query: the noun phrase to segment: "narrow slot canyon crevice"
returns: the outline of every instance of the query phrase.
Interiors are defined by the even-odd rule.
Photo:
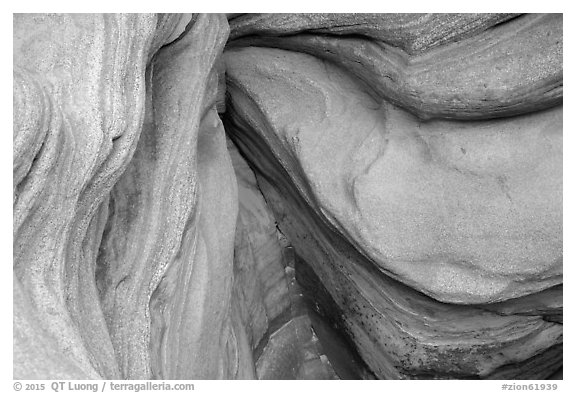
[[[159,380],[246,379],[279,380],[464,379],[539,380],[563,378],[563,15],[553,14],[13,14],[13,377],[20,380]]]

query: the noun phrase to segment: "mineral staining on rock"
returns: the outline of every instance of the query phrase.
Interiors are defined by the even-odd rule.
[[[75,15],[14,15],[13,229],[14,233],[14,377],[20,379],[140,379],[547,378],[562,365],[562,15],[498,14],[241,14]]]

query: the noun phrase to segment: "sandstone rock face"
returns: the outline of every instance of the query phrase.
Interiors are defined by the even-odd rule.
[[[214,108],[218,80],[216,62],[227,38],[228,24],[223,16],[88,15],[41,16],[25,15],[15,17],[14,218],[15,331],[14,346],[15,378],[228,378],[235,359],[230,303],[233,245],[237,206],[236,182],[225,144],[224,131]],[[187,26],[185,34],[177,41],[183,26]]]
[[[562,15],[502,14],[210,14],[14,15],[13,245],[14,379],[326,379],[547,378],[562,365]]]
[[[469,123],[438,121],[422,123],[402,110],[385,102],[376,102],[334,66],[309,56],[272,49],[246,49],[227,53],[228,74],[235,113],[241,113],[243,120],[258,130],[266,144],[283,165],[308,204],[323,215],[326,221],[389,274],[441,301],[457,303],[482,303],[503,300],[535,292],[561,283],[562,239],[562,108],[558,108],[521,118]]]
[[[100,235],[104,224],[102,203],[125,167],[134,151],[144,112],[145,90],[144,75],[149,54],[156,32],[156,18],[148,15],[124,16],[19,15],[14,18],[14,286],[19,295],[15,297],[15,335],[14,340],[15,376],[48,378],[61,376],[91,378],[99,376],[119,377],[119,370],[114,360],[114,351],[106,332],[104,316],[100,308],[93,274]],[[53,374],[48,358],[29,353],[37,339],[44,341],[49,357],[62,357],[75,365]],[[19,317],[28,328],[20,329]],[[87,324],[87,329],[75,328]]]
[[[263,379],[337,379],[336,375],[324,352],[312,327],[308,310],[303,302],[302,291],[295,280],[294,255],[290,248],[281,244],[282,235],[278,233],[275,220],[258,187],[255,176],[234,145],[230,142],[229,149],[238,183],[238,199],[239,207],[235,241],[233,302],[238,306],[241,329],[245,330],[247,347],[254,365],[254,378]]]
[[[247,46],[269,46],[308,53],[337,64],[358,78],[376,96],[406,109],[422,119],[436,118],[481,119],[507,116],[535,111],[562,103],[562,15],[525,15],[504,24],[511,15],[396,15],[358,15],[354,14],[324,15],[295,15],[269,14],[261,17],[243,16],[231,21],[232,37],[239,38],[230,45]]]
[[[553,101],[537,87],[553,83],[561,89],[562,66],[554,58],[561,59],[561,16],[524,16],[484,32],[477,31],[417,50],[402,40],[385,35],[355,20],[325,16],[239,16],[231,21],[233,41],[226,55],[229,99],[226,128],[257,171],[259,184],[283,231],[325,287],[333,301],[320,304],[347,332],[372,370],[379,378],[540,378],[548,376],[561,362],[562,321],[562,106],[539,110],[558,104],[561,94]],[[528,75],[542,75],[545,68],[557,77],[504,79],[499,71],[512,75],[499,60],[518,70],[522,53],[533,49],[527,42],[539,36],[538,28],[557,44],[531,52],[532,60],[546,62],[546,67],[522,61]],[[409,92],[412,65],[422,65],[427,83],[415,83],[425,94]],[[411,56],[403,69],[381,56],[407,55]],[[346,26],[345,31],[370,37],[341,38],[342,30],[327,34],[331,26]],[[459,60],[474,53],[483,60],[472,65]],[[523,108],[512,103],[520,89],[529,95],[521,99]],[[392,41],[404,51],[388,48]],[[397,69],[398,75],[381,79]],[[449,61],[461,70],[444,66]],[[442,103],[444,91],[451,98]],[[420,104],[407,102],[417,96]],[[499,94],[489,86],[498,86]]]

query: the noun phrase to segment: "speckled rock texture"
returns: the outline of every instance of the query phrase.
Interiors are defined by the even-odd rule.
[[[484,119],[527,113],[557,105],[562,102],[563,31],[561,14],[535,15],[522,15],[510,20],[514,15],[470,14],[274,14],[255,15],[249,14],[231,19],[231,37],[236,38],[228,46],[260,46],[273,47],[308,53],[341,66],[356,77],[372,94],[405,109],[420,118]]]
[[[231,303],[234,237],[237,211],[236,181],[225,143],[224,131],[215,107],[219,79],[217,63],[229,33],[226,18],[219,15],[15,15],[14,24],[14,378],[92,378],[232,378],[242,371],[237,357]]]
[[[13,65],[13,374],[15,379],[330,379],[547,378],[562,366],[562,15],[504,14],[15,14]]]
[[[396,27],[377,29],[376,16],[286,15],[240,15],[230,20],[232,40],[225,54],[229,97],[225,127],[258,174],[258,182],[282,230],[325,287],[331,301],[317,304],[345,330],[378,378],[547,378],[562,362],[562,17],[557,15],[489,16],[409,16]],[[463,24],[470,29],[448,35],[442,29]],[[398,75],[381,78],[396,70]]]

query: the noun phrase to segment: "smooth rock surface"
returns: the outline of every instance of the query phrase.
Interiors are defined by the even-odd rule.
[[[261,379],[338,379],[312,328],[309,311],[303,301],[300,286],[296,283],[293,256],[281,243],[275,220],[257,185],[255,176],[233,144],[229,143],[228,147],[238,182],[238,194],[239,210],[236,231],[234,266],[234,284],[233,301],[238,305],[241,324],[246,333],[246,341],[251,352],[254,366],[254,377]]]
[[[319,212],[328,225],[335,228],[385,272],[441,301],[456,303],[484,303],[500,301],[536,292],[561,283],[562,277],[562,107],[525,117],[472,123],[439,121],[422,123],[402,110],[384,102],[376,103],[342,72],[330,64],[306,55],[279,50],[252,48],[227,52],[229,91],[237,114],[266,142],[261,148],[271,149],[309,205]]]
[[[563,312],[562,253],[562,164],[563,20],[558,14],[14,14],[13,57],[13,375],[15,379],[523,379],[562,378]]]
[[[229,99],[226,128],[256,170],[259,184],[284,233],[325,286],[337,308],[331,310],[357,346],[363,358],[378,378],[543,378],[552,374],[561,364],[562,325],[542,320],[540,315],[557,310],[557,298],[532,314],[509,302],[509,317],[481,305],[525,296],[559,284],[562,280],[562,107],[520,118],[475,122],[421,121],[387,102],[377,102],[341,70],[311,56],[273,49],[245,48],[226,52]]]

